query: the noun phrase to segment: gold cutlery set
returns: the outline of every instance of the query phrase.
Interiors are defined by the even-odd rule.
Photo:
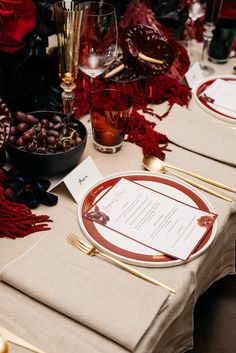
[[[167,172],[171,175],[175,176],[184,181],[195,187],[227,201],[232,202],[232,199],[213,190],[200,184],[193,181],[178,174],[168,170],[168,168],[176,170],[196,178],[210,184],[228,191],[236,193],[236,188],[231,187],[214,180],[208,178],[184,169],[165,163],[161,160],[158,158],[154,156],[148,156],[143,158],[143,164],[146,169],[153,172],[165,173]]]

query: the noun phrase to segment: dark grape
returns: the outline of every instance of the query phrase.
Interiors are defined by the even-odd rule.
[[[75,145],[78,146],[82,141],[80,137],[76,137],[75,141]]]
[[[48,136],[47,139],[47,143],[50,145],[55,145],[57,143],[57,139],[53,136]]]
[[[38,119],[32,115],[31,114],[27,114],[25,118],[25,121],[32,126],[38,123]]]
[[[62,122],[62,118],[60,116],[56,115],[55,115],[51,118],[53,122],[57,123],[61,123]]]
[[[37,148],[36,152],[41,153],[47,153],[47,149],[44,147],[40,147],[38,148]]]
[[[20,111],[15,114],[15,121],[13,121],[13,125],[10,130],[9,142],[18,147],[26,151],[41,153],[53,153],[70,150],[78,146],[82,141],[77,130],[79,126],[78,122],[74,121],[72,115],[65,120],[56,114],[48,119],[45,117],[44,119],[40,120],[32,114],[26,114]]]
[[[13,135],[11,137],[10,135],[8,140],[11,144],[15,144],[17,140],[17,137]]]
[[[15,116],[18,121],[20,121],[25,122],[26,120],[26,114],[20,111],[19,111],[15,113]]]
[[[10,134],[12,135],[16,135],[18,131],[17,127],[15,126],[11,126],[10,130]]]
[[[16,145],[20,147],[20,146],[24,146],[24,142],[22,138],[23,137],[19,137],[16,142]]]
[[[60,136],[60,133],[58,131],[52,130],[47,130],[47,135],[58,137]]]
[[[31,142],[33,139],[32,133],[31,135],[29,132],[25,132],[22,136],[23,141],[26,142]]]
[[[42,142],[46,140],[47,136],[47,132],[45,128],[42,128],[39,133],[38,136],[37,140],[40,142]]]
[[[42,127],[48,128],[49,124],[49,120],[47,119],[42,119],[41,124]]]
[[[21,133],[22,133],[26,132],[29,128],[28,124],[23,122],[21,124],[20,122],[17,126],[17,130]]]
[[[49,120],[48,129],[54,129],[54,123],[50,121]]]
[[[60,130],[61,129],[63,125],[60,123],[56,123],[54,126],[54,130]]]

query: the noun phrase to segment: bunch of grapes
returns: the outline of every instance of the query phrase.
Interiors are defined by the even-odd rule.
[[[49,120],[45,118],[41,120],[31,114],[27,114],[19,111],[15,113],[15,119],[10,131],[9,142],[22,150],[30,152],[43,153],[53,153],[71,150],[79,145],[82,141],[78,131],[78,122],[71,117],[64,119],[55,113]]]

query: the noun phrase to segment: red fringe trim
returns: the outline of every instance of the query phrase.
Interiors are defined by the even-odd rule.
[[[127,138],[124,140],[134,143],[142,148],[144,155],[148,155],[152,154],[164,160],[166,154],[162,151],[171,151],[167,149],[168,140],[166,135],[163,143],[163,135],[155,130],[154,131],[155,123],[151,123],[139,112],[138,114],[137,110],[150,114],[161,120],[168,115],[170,109],[174,103],[176,103],[182,106],[186,105],[187,106],[192,95],[190,88],[180,83],[166,74],[146,80],[135,81],[128,83],[106,82],[98,78],[93,82],[93,90],[104,88],[114,88],[122,90],[131,95],[134,101],[134,107],[129,122],[127,130]],[[89,112],[88,99],[91,90],[90,79],[84,75],[80,74],[76,83],[75,98],[74,110],[78,119]],[[150,108],[146,108],[148,104],[158,104],[163,102],[168,101],[169,105],[168,109],[163,115],[159,115]],[[160,145],[164,143],[164,147]]]
[[[34,215],[31,211],[27,206],[10,201],[5,198],[4,194],[4,190],[0,185],[0,238],[7,237],[14,239],[22,237],[32,233],[52,229],[48,226],[47,222],[52,222],[48,215]]]
[[[143,154],[144,156],[153,155],[163,159],[165,158],[165,153],[162,151],[171,151],[167,148],[168,140],[167,136],[160,133],[154,130],[156,124],[152,122],[148,121],[140,114],[136,111],[134,111],[130,118],[128,127],[127,132],[127,138],[124,140],[129,142],[134,143],[142,148]]]

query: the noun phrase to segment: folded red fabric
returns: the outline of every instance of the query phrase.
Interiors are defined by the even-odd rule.
[[[0,0],[0,51],[9,53],[13,53],[24,48],[25,44],[24,40],[26,35],[35,28],[36,24],[37,12],[36,6],[33,0]]]

